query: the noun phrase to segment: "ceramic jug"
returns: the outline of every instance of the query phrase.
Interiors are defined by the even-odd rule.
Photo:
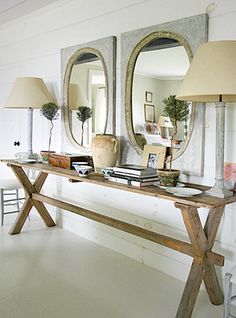
[[[92,140],[92,144],[91,146],[92,150],[92,154],[95,172],[100,173],[103,168],[107,167],[111,167],[115,166],[117,160],[118,152],[118,142],[116,137],[112,135],[96,135]]]

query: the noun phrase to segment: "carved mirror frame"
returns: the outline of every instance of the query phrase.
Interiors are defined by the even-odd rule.
[[[197,48],[203,43],[207,41],[208,31],[208,16],[204,14],[196,16],[146,28],[123,33],[121,36],[121,69],[122,91],[122,101],[125,106],[124,121],[127,125],[123,127],[122,131],[126,131],[126,135],[121,137],[129,141],[138,155],[142,155],[142,150],[139,146],[135,137],[132,116],[132,87],[135,65],[137,59],[141,49],[155,38],[167,37],[176,40],[184,46],[190,61]],[[175,168],[181,167],[181,171],[186,174],[199,176],[203,175],[204,144],[205,136],[205,108],[203,104],[198,104],[193,107],[188,135],[182,147],[177,153],[174,163]],[[198,163],[192,163],[198,157]],[[130,157],[128,153],[126,157]]]
[[[73,66],[75,61],[81,56],[86,53],[93,53],[98,57],[102,64],[105,75],[105,78],[107,90],[107,107],[106,122],[104,132],[105,133],[115,134],[115,84],[116,74],[115,70],[116,62],[116,37],[111,36],[97,40],[82,44],[70,47],[64,48],[61,51],[61,67],[62,81],[63,103],[63,119],[66,135],[71,145],[72,145],[82,153],[88,152],[88,148],[82,146],[74,137],[72,133],[71,123],[70,118],[70,111],[68,106],[69,100],[69,86],[70,78]]]

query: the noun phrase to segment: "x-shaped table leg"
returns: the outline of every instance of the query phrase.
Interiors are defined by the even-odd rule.
[[[35,181],[34,184],[31,183],[28,177],[22,168],[18,166],[10,165],[13,171],[18,179],[21,183],[24,189],[26,194],[26,198],[20,213],[19,213],[17,218],[9,233],[13,235],[14,234],[18,234],[21,230],[33,206],[34,206],[42,218],[46,225],[46,226],[51,227],[56,225],[42,202],[32,199],[32,193],[39,193],[48,175],[48,173],[40,172]]]
[[[209,253],[212,249],[222,216],[224,210],[224,206],[210,209],[208,215],[205,225],[203,229],[199,215],[196,207],[186,206],[188,205],[175,204],[175,206],[181,210],[182,215],[188,235],[193,247],[194,253],[194,257],[187,281],[183,293],[179,307],[175,318],[191,318],[192,313],[202,280],[204,281],[210,299],[213,304],[218,305],[223,303],[223,297],[216,274],[214,264],[214,260],[211,258]],[[222,255],[218,255],[221,259]]]

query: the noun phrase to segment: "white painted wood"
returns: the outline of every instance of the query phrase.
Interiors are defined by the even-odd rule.
[[[117,134],[122,135],[121,116],[123,105],[120,98],[120,34],[132,30],[204,13],[210,0],[191,1],[187,0],[123,0],[79,1],[59,0],[54,4],[1,26],[0,28],[0,157],[13,156],[16,151],[25,151],[27,144],[27,110],[11,110],[3,108],[15,78],[19,76],[35,76],[43,78],[60,105],[62,105],[60,71],[60,48],[76,45],[108,36],[114,35],[118,38],[117,49]],[[117,196],[117,192],[105,190],[101,193],[94,187],[87,186],[83,191],[79,185],[71,184],[65,180],[61,183],[55,178],[49,178],[46,184],[48,189],[54,191],[55,195],[59,192],[73,200],[84,199],[95,208],[101,204],[109,215],[115,215],[123,219],[128,215],[133,222],[145,222],[154,229],[158,226],[165,234],[172,230],[174,235],[183,236],[181,220],[170,206],[154,200],[146,201],[142,196],[138,198],[132,194],[125,196]],[[161,270],[185,280],[185,268],[188,261],[183,258],[178,259],[165,248],[154,252],[152,246],[147,247],[139,240],[131,240],[125,236],[117,237],[115,232],[100,231],[88,223],[83,234],[100,244],[108,245],[112,249],[116,249],[118,244],[120,252],[152,266],[159,266]],[[236,0],[214,0],[217,5],[215,10],[209,14],[209,40],[228,39],[236,39]],[[235,204],[231,204],[226,210],[214,248],[226,256],[225,270],[230,270],[236,262],[236,234],[235,227],[236,221]],[[206,108],[206,122],[209,126],[205,129],[206,133],[204,177],[186,177],[186,181],[212,185],[214,181],[214,170],[215,114],[214,105],[209,104]],[[236,135],[236,105],[230,105],[226,110],[225,152],[227,161],[236,162],[236,149],[235,145]],[[34,110],[34,121],[33,149],[38,152],[47,146],[48,124],[40,115],[38,110]],[[62,215],[63,226],[79,234],[83,224],[79,218],[74,219],[70,218],[66,219]],[[56,151],[62,148],[61,124],[59,119],[55,124],[52,146]],[[0,175],[8,176],[9,172],[6,167],[0,167]],[[14,148],[13,143],[16,138],[20,140],[22,146]],[[63,150],[68,151],[76,151],[69,145]],[[159,203],[163,212],[159,214]],[[201,216],[204,220],[204,210]],[[59,210],[57,213],[60,220]]]

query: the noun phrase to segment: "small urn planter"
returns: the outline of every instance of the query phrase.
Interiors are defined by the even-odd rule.
[[[159,176],[160,186],[167,187],[174,187],[177,185],[180,173],[180,170],[176,170],[172,169],[173,170],[167,169],[158,169],[157,172],[158,178]]]

